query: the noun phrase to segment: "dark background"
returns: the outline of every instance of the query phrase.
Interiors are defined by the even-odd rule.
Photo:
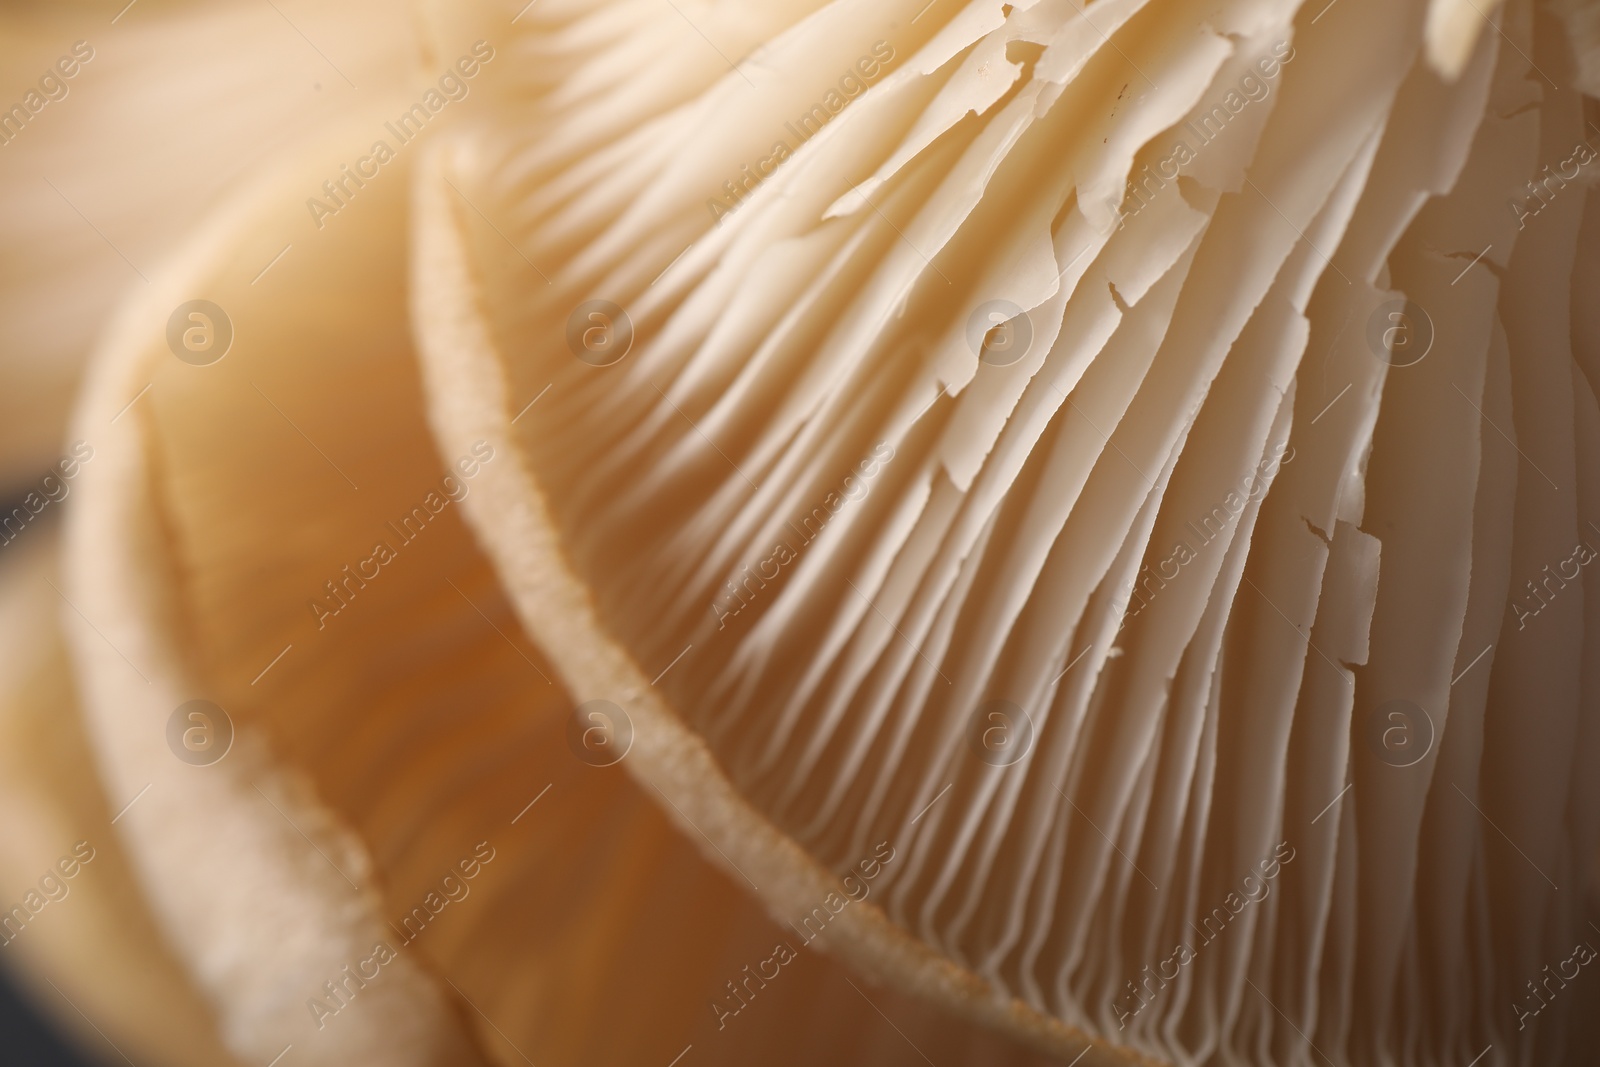
[[[44,1019],[32,1003],[26,999],[6,968],[0,966],[0,1063],[7,1067],[92,1067],[55,1028],[54,1023]]]

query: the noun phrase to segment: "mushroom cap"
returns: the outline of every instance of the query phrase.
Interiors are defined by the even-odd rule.
[[[226,202],[121,306],[92,357],[73,423],[79,463],[39,665],[0,723],[25,738],[50,707],[79,719],[94,778],[25,773],[15,795],[72,818],[144,904],[89,897],[97,922],[132,916],[113,974],[162,948],[169,1011],[214,1024],[178,1057],[380,1064],[842,1060],[1194,1064],[1429,1063],[1580,1063],[1600,1033],[1567,971],[1592,959],[1599,815],[1589,566],[1600,545],[1600,311],[1600,214],[1590,189],[1588,8],[1337,0],[1334,4],[895,0],[704,7],[543,0],[520,11],[419,4],[428,89],[389,97],[379,154],[370,116],[316,133]],[[46,590],[11,585],[0,624],[16,633]],[[66,948],[52,959],[101,1004],[117,996]]]

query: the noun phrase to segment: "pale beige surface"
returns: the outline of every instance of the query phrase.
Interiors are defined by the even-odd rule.
[[[117,1044],[162,1061],[331,1064],[696,1063],[1466,1063],[1490,1044],[1510,1063],[1578,1062],[1597,1024],[1568,996],[1526,1037],[1506,1006],[1596,918],[1596,603],[1582,575],[1524,620],[1524,586],[1600,521],[1600,321],[1588,296],[1600,274],[1600,207],[1583,181],[1520,220],[1506,196],[1584,136],[1596,105],[1578,94],[1583,19],[1549,17],[1528,2],[1139,3],[661,5],[544,0],[532,9],[418,4],[419,46],[370,9],[337,8],[324,28],[384,26],[363,50],[379,79],[334,120],[296,133],[188,224],[117,201],[170,243],[98,333],[70,432],[96,449],[50,523],[1,551],[10,775],[0,875],[22,887],[57,840],[112,839],[73,890],[25,932],[24,974],[57,982]],[[306,203],[479,37],[493,47],[470,93],[319,225]],[[877,848],[894,848],[885,876],[732,1016],[732,988]],[[227,309],[234,347],[211,367],[176,360],[164,337],[172,308],[199,295]],[[190,767],[168,749],[167,718],[195,697],[225,707],[238,733],[221,763]],[[575,304],[598,297],[625,306],[637,336],[621,363],[587,366],[567,341]],[[601,697],[625,707],[636,734],[620,767],[589,767],[573,751],[572,705]],[[1026,309],[1035,342],[1017,363],[981,361],[967,334],[974,308],[1000,298]],[[725,192],[852,69],[870,87],[737,197]],[[973,715],[996,698],[1030,709],[1032,746],[1006,768],[977,757]],[[1428,311],[1436,337],[1416,367],[1381,360],[1384,303],[1404,295]],[[1396,698],[1429,709],[1433,742],[1412,767],[1385,762],[1381,713]],[[466,857],[491,855],[410,944],[400,925]],[[1216,107],[1229,118],[1175,180],[1141,182]],[[342,1005],[325,986],[384,941],[394,954]],[[263,13],[153,13],[198,40]],[[775,543],[820,513],[824,530],[756,581]],[[1148,998],[1135,985],[1199,934],[1206,943]],[[223,77],[204,66],[149,80],[154,95]],[[1204,521],[1216,528],[1161,581],[1149,580]],[[1199,926],[1269,882],[1212,943]],[[440,481],[470,455],[478,468],[447,503]],[[156,181],[137,167],[118,180],[140,195]],[[349,579],[382,541],[394,557]]]
[[[208,1009],[155,928],[110,819],[115,815],[97,779],[57,619],[66,606],[53,586],[62,583],[56,557],[57,529],[40,529],[27,546],[8,550],[0,575],[0,674],[12,683],[0,699],[0,806],[4,807],[6,832],[0,836],[0,897],[8,908],[17,903],[80,842],[87,842],[94,858],[66,882],[67,895],[48,904],[4,950],[3,966],[25,982],[34,1001],[102,1062],[121,1062],[118,1049],[142,1061],[190,1067],[233,1063],[218,1039]],[[110,1036],[97,1035],[86,1018]]]
[[[0,14],[0,107],[10,108],[79,40],[94,53],[66,83],[66,97],[47,104],[11,142],[0,146],[0,188],[8,205],[0,221],[0,370],[14,386],[0,395],[0,485],[7,493],[33,480],[55,459],[84,361],[119,298],[148,279],[225,196],[320,127],[361,117],[376,126],[412,86],[418,46],[408,7],[393,0],[366,0],[319,6],[286,0],[279,11],[264,3],[141,0],[118,17],[122,6],[83,2],[9,4]]]

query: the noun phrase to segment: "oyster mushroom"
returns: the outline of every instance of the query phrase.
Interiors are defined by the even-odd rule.
[[[834,950],[861,967],[1069,1058],[1092,1035],[1161,1062],[1465,1062],[1492,1045],[1516,1061],[1578,1055],[1579,1000],[1528,996],[1545,962],[1570,959],[1593,911],[1594,801],[1581,769],[1595,746],[1580,568],[1592,555],[1593,337],[1580,291],[1595,253],[1584,186],[1521,187],[1551,158],[1582,167],[1586,114],[1563,24],[1514,3],[1492,16],[1453,5],[1223,5],[1190,12],[1111,3],[829,6],[805,14],[727,70],[740,47],[702,49],[698,79],[662,59],[655,96],[616,100],[604,75],[633,44],[593,47],[612,13],[542,6],[534,50],[562,76],[513,126],[488,124],[440,145],[419,178],[412,304],[436,430],[447,452],[481,436],[514,455],[465,506],[525,624],[574,694],[624,706],[638,731],[629,765],[780,914],[802,912],[873,840],[893,840],[906,857],[879,908],[846,910]]]
[[[736,11],[545,1],[516,12],[424,6],[427,134],[331,194],[367,127],[330,131],[216,213],[106,330],[79,404],[74,433],[94,444],[67,527],[57,598],[77,690],[40,699],[81,715],[101,795],[42,776],[33,804],[73,806],[146,904],[117,904],[170,953],[168,1011],[208,1016],[240,1062],[383,1063],[920,1060],[1293,1064],[1582,1062],[1597,1025],[1584,1008],[1598,841],[1587,566],[1598,550],[1595,277],[1588,7],[1240,2],[1156,8],[1132,2],[795,4]],[[251,279],[288,233],[305,234],[304,255]]]
[[[781,925],[673,829],[648,790],[568,744],[572,697],[518,626],[459,512],[499,457],[482,446],[442,461],[428,432],[405,303],[410,177],[404,157],[298,254],[258,279],[260,254],[307,221],[303,194],[339,165],[353,130],[318,141],[233,199],[121,311],[93,359],[73,430],[93,451],[77,470],[58,574],[47,553],[20,562],[7,601],[21,661],[40,660],[0,722],[36,750],[47,720],[83,721],[43,768],[27,760],[10,792],[40,814],[7,869],[31,870],[59,835],[98,847],[77,894],[24,928],[16,948],[36,946],[40,996],[70,1018],[78,1005],[117,1049],[167,1062],[267,1062],[420,1064],[669,1061],[690,1045],[714,1063],[857,1053],[885,1062],[922,1062],[918,1048],[960,1048],[973,1059],[1042,1062],[1013,1042],[850,973]],[[168,326],[204,292],[210,331],[192,350]],[[783,979],[744,1016],[733,982],[751,997],[769,964]],[[93,931],[115,933],[98,953],[82,945]],[[60,635],[37,624],[60,612]],[[48,529],[19,547],[49,546]]]

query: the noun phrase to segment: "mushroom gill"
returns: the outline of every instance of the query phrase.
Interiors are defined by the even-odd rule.
[[[884,1063],[922,1063],[917,1046],[957,1049],[976,1062],[1043,1063],[1016,1043],[856,977],[813,949],[783,963],[783,982],[752,1019],[724,1027],[707,1007],[795,938],[678,833],[623,769],[584,762],[567,740],[572,700],[543,653],[524,638],[459,512],[497,463],[515,462],[480,443],[445,459],[429,437],[405,305],[409,183],[405,162],[264,278],[257,269],[304,217],[303,192],[336,167],[351,129],[313,143],[234,198],[122,309],[94,358],[73,429],[94,451],[78,471],[58,579],[41,559],[5,602],[58,608],[77,686],[64,681],[58,657],[33,668],[30,695],[0,710],[11,736],[24,736],[46,717],[82,717],[100,786],[48,771],[14,790],[101,849],[100,867],[141,888],[143,900],[95,898],[95,929],[127,927],[171,951],[187,980],[153,970],[141,1019],[119,1020],[129,1048],[158,1062],[215,1062],[221,1045],[240,1063],[411,1064],[667,1062],[693,1044],[702,1063],[862,1054]],[[151,951],[134,937],[114,936],[108,952],[54,949],[40,965],[74,1003],[108,1004]],[[175,358],[167,323],[194,292],[226,310],[232,345],[205,366]],[[200,1003],[217,1034],[191,1034]]]
[[[1513,1062],[1579,1062],[1591,1021],[1578,998],[1540,995],[1541,966],[1573,959],[1595,909],[1593,656],[1583,566],[1594,557],[1596,430],[1593,217],[1584,150],[1594,107],[1577,90],[1565,24],[1531,3],[1471,14],[1458,4],[921,3],[788,7],[704,24],[704,48],[648,53],[673,16],[623,5],[539,4],[513,47],[540,76],[505,89],[505,116],[442,140],[419,170],[411,302],[434,427],[446,455],[481,437],[513,456],[464,507],[523,623],[576,699],[620,707],[636,734],[626,766],[665,798],[670,816],[781,917],[803,915],[880,840],[902,855],[885,890],[823,934],[853,964],[1069,1058],[1092,1036],[1160,1062],[1461,1062],[1493,1046]]]
[[[100,850],[77,930],[27,921],[23,974],[50,978],[151,1062],[337,1065],[867,1063],[1421,1065],[1587,1063],[1600,1033],[1589,967],[1600,932],[1597,612],[1584,591],[1600,544],[1600,345],[1595,8],[1584,0],[1170,0],[843,0],[749,4],[519,2],[414,5],[426,94],[388,84],[233,188],[103,326],[72,423],[87,446],[59,542],[44,528],[0,572],[0,649],[15,683],[0,699],[1,795],[27,813],[25,833],[0,833],[0,875],[29,871],[75,834]]]

